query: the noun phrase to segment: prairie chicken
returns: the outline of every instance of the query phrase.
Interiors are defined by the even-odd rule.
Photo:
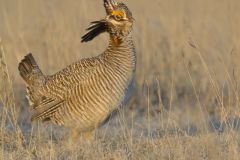
[[[31,53],[25,56],[23,60],[20,63],[18,68],[21,76],[24,80],[26,82],[29,102],[32,110],[32,115],[31,120],[46,121],[50,121],[56,124],[71,128],[75,136],[82,133],[91,133],[97,127],[102,124],[107,117],[122,103],[134,75],[136,66],[136,59],[135,50],[131,33],[134,20],[130,11],[125,4],[108,0],[104,0],[104,6],[106,10],[107,16],[102,20],[91,22],[91,26],[86,30],[88,31],[82,38],[82,42],[86,42],[90,41],[100,34],[106,32],[110,34],[109,44],[106,50],[101,54],[95,57],[83,59],[81,59],[53,75],[44,75],[35,61]]]

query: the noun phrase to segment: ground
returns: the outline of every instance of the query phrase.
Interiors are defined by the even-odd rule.
[[[106,124],[98,128],[92,141],[87,141],[81,138],[76,142],[68,142],[68,129],[50,124],[30,123],[29,106],[27,102],[24,82],[19,75],[17,68],[19,62],[27,53],[32,52],[44,74],[52,74],[65,67],[78,59],[97,55],[103,52],[108,43],[108,35],[104,34],[88,43],[81,43],[81,37],[91,21],[98,20],[105,16],[102,1],[87,1],[83,0],[73,1],[61,0],[42,1],[22,0],[0,0],[0,111],[0,159],[172,159],[194,159],[239,159],[240,154],[239,117],[240,113],[239,102],[240,67],[239,63],[240,55],[240,0],[181,0],[153,0],[149,1],[137,0],[124,0],[133,13],[135,21],[133,34],[137,52],[137,70],[132,95],[129,99]]]

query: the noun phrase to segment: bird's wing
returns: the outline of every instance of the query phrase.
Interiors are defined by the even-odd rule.
[[[31,109],[32,107],[32,116],[31,120],[43,120],[41,121],[51,120],[51,118],[55,113],[58,110],[63,107],[67,97],[69,96],[69,90],[77,85],[86,83],[84,82],[89,80],[87,79],[94,73],[93,70],[98,66],[98,62],[95,60],[91,58],[87,59],[83,59],[80,61],[72,64],[54,75],[50,76],[46,76],[46,81],[45,85],[37,90],[35,90],[31,91],[31,88],[28,88],[28,93],[29,101],[32,102]]]
[[[31,119],[32,121],[36,120],[40,120],[45,121],[51,120],[51,118],[58,109],[59,108],[63,106],[65,101],[61,99],[57,98],[42,96],[42,99],[37,102],[36,102],[31,105],[33,107],[31,107],[33,111],[32,114],[33,112]]]

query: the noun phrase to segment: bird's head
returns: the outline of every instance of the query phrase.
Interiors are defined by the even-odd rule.
[[[82,42],[86,42],[90,41],[100,34],[104,32],[108,32],[112,37],[117,38],[121,38],[126,36],[131,32],[134,19],[131,12],[125,4],[120,2],[115,2],[112,0],[104,0],[104,5],[107,15],[103,20],[91,22],[91,26],[86,30],[88,31],[82,38]]]

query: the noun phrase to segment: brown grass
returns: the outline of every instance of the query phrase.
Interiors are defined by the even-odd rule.
[[[96,132],[94,141],[88,142],[80,140],[74,144],[67,141],[68,132],[65,128],[48,124],[30,124],[28,106],[25,94],[24,84],[18,73],[17,68],[19,61],[29,52],[31,51],[45,74],[52,74],[80,58],[93,56],[103,52],[107,45],[107,35],[102,35],[90,43],[80,43],[80,36],[84,34],[84,30],[91,21],[100,19],[105,15],[102,5],[102,1],[70,1],[44,0],[40,1],[24,0],[20,1],[14,0],[0,0],[0,120],[1,124],[0,133],[0,159],[177,159],[239,159],[240,154],[239,117],[240,112],[239,101],[240,67],[239,63],[240,55],[240,0],[196,0],[192,1],[188,0],[160,0],[144,1],[130,0],[126,1],[133,13],[136,20],[134,28],[134,35],[138,58],[136,79],[132,97],[128,101],[107,124],[99,128]]]

